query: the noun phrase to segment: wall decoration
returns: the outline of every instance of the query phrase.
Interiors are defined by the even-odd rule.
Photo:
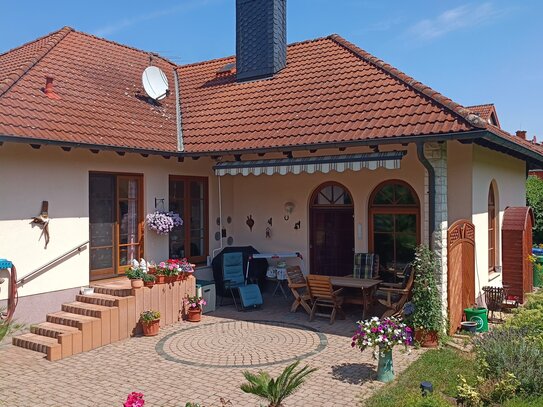
[[[30,223],[32,227],[37,226],[41,228],[42,232],[40,236],[44,236],[45,244],[44,248],[46,249],[50,239],[49,231],[48,226],[49,222],[48,213],[48,201],[42,201],[41,212],[39,216],[33,218]]]
[[[227,219],[226,218],[228,224],[229,224],[233,221],[232,220],[231,216],[228,216]]]
[[[248,227],[249,227],[251,232],[255,222],[254,221],[252,217],[252,215],[248,215],[250,216],[247,216],[247,220],[246,223]]]
[[[227,244],[230,246],[232,246],[234,242],[234,240],[232,236],[231,236],[227,238]]]
[[[273,222],[271,217],[270,217],[267,222],[270,227],[274,225],[272,225]]]
[[[220,226],[221,222],[221,220],[219,216],[218,218],[217,216],[216,221],[217,226]]]
[[[301,221],[297,221],[299,222],[296,222],[294,228],[295,230],[299,230],[301,227]]]
[[[271,239],[271,229],[272,228],[268,227],[266,229],[265,235],[266,239]]]
[[[226,238],[227,237],[227,233],[226,228],[223,228],[221,232],[222,236],[222,238]]]
[[[285,214],[284,219],[286,221],[288,221],[293,211],[294,211],[295,205],[293,202],[286,202],[284,205]]]
[[[221,239],[221,234],[220,232],[216,232],[214,236],[216,241],[220,241]]]

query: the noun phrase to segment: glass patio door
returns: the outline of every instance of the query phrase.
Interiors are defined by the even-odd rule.
[[[112,277],[124,273],[134,259],[138,259],[142,257],[143,227],[141,193],[142,177],[140,176],[93,173],[89,177],[89,208],[90,238],[90,280]]]

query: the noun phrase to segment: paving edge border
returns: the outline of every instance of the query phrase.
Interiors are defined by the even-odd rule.
[[[328,341],[325,334],[312,327],[295,323],[266,320],[229,320],[212,324],[210,325],[226,324],[236,322],[244,322],[274,325],[279,325],[288,326],[313,332],[319,337],[320,343],[315,349],[298,356],[285,359],[280,361],[254,364],[230,365],[219,365],[193,362],[180,359],[170,355],[164,349],[165,343],[171,338],[181,333],[193,330],[202,329],[211,324],[202,324],[197,326],[181,329],[167,335],[159,340],[155,347],[156,352],[165,359],[172,362],[201,367],[214,368],[246,368],[270,366],[292,362],[297,360],[301,360],[319,353],[327,347]]]

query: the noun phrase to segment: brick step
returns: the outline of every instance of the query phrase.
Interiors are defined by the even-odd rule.
[[[80,294],[76,295],[76,301],[105,306],[110,307],[118,306],[119,300],[126,297],[120,297],[106,294],[94,293],[95,294],[84,295]]]
[[[38,352],[45,353],[47,360],[52,361],[60,360],[62,357],[62,348],[57,339],[32,333],[28,333],[13,337],[12,341],[13,345]]]
[[[101,342],[102,346],[119,340],[119,307],[111,307],[76,301],[71,303],[62,304],[62,311],[68,312],[76,314],[99,318],[101,322]]]
[[[78,328],[65,325],[62,325],[49,322],[44,322],[30,327],[30,332],[34,334],[57,339],[62,348],[62,358],[64,358],[82,352],[82,333]]]
[[[108,287],[106,286],[94,286],[94,292],[97,294],[105,294],[118,297],[125,297],[132,296],[132,289],[130,288]]]
[[[113,308],[114,307],[118,307],[118,339],[116,336],[116,328],[112,324],[112,336],[111,341],[121,340],[129,337],[135,323],[135,297],[133,296],[120,297],[107,294],[95,293],[94,294],[84,295],[77,295],[76,298],[77,302],[92,304]]]
[[[53,323],[61,325],[65,325],[78,328],[82,333],[82,348],[84,352],[98,347],[102,346],[102,334],[101,329],[102,325],[102,321],[98,318],[62,311],[48,314],[46,320]]]

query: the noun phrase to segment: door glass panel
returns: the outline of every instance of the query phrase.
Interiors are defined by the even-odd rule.
[[[390,272],[394,269],[394,237],[392,233],[374,233],[374,252],[379,255],[379,263],[380,267],[385,273]]]
[[[120,244],[131,244],[138,243],[138,203],[137,199],[138,193],[138,181],[135,179],[119,179],[119,190],[125,189],[127,193],[127,198],[123,199],[119,198],[119,217],[120,221],[119,230],[119,234]]]
[[[186,225],[185,212],[185,182],[180,180],[170,180],[169,185],[169,210],[179,214],[183,221],[183,225],[175,228],[169,233],[169,257],[175,259],[186,257],[185,246],[185,229]]]
[[[91,270],[108,269],[114,270],[114,266],[113,247],[114,243],[114,223],[115,215],[114,211],[115,187],[115,180],[113,176],[100,174],[92,174],[89,178],[89,202],[90,268]]]
[[[374,228],[375,232],[393,232],[394,228],[394,215],[384,214],[380,214],[378,215],[374,215]]]

